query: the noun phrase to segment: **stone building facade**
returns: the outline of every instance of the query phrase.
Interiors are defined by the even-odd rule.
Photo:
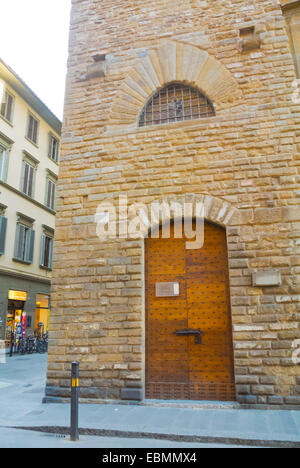
[[[204,206],[206,225],[222,229],[228,246],[223,248],[229,262],[220,272],[228,277],[228,299],[230,319],[226,322],[232,338],[233,382],[223,382],[234,386],[234,398],[241,404],[295,407],[300,404],[300,366],[297,358],[300,344],[300,202],[299,166],[300,156],[300,108],[295,68],[284,12],[279,0],[223,1],[180,0],[128,1],[73,0],[69,63],[58,196],[52,291],[52,314],[46,399],[50,400],[69,396],[70,361],[79,360],[81,369],[81,397],[87,401],[176,397],[183,394],[170,391],[170,383],[182,384],[179,370],[168,379],[168,362],[157,357],[161,387],[151,391],[152,362],[156,353],[166,356],[162,336],[151,342],[151,305],[160,296],[153,287],[169,281],[174,285],[174,297],[157,301],[162,321],[181,293],[182,272],[172,279],[162,271],[175,261],[177,251],[171,246],[165,262],[164,244],[157,244],[157,249],[151,256],[145,239],[122,237],[104,239],[98,236],[95,218],[100,203],[109,202],[118,207],[120,196],[126,197],[128,205],[166,201],[192,205],[190,216],[195,219],[197,202]],[[154,119],[148,106],[170,86],[188,87],[212,105],[213,115],[184,118],[181,111],[187,97],[167,103],[164,109],[154,107]],[[174,334],[181,322],[181,333],[196,329],[185,320],[174,321]],[[208,304],[199,294],[192,304],[219,307],[218,296]],[[199,277],[208,290],[214,282],[211,275],[206,281],[199,266]],[[179,336],[191,349],[198,336]],[[206,389],[196,399],[209,399],[208,380]],[[156,219],[158,226],[169,218],[167,213]],[[155,279],[147,265],[154,258]],[[185,389],[185,398],[195,399],[193,392]],[[140,117],[148,111],[150,118],[143,123]],[[144,227],[145,237],[149,227],[155,228],[155,221]],[[220,278],[220,288],[225,292],[225,281]],[[177,348],[167,334],[171,349]],[[209,334],[208,330],[202,338],[203,346]],[[191,376],[186,380],[195,384],[197,379]],[[173,120],[165,115],[166,108],[173,116]],[[212,392],[212,399],[218,399],[218,392]],[[216,334],[211,346],[220,341]],[[186,265],[196,265],[192,260],[186,260]],[[201,377],[201,368],[194,374]]]
[[[13,332],[17,336],[17,330],[29,336],[37,331],[41,322],[45,331],[47,330],[51,303],[50,297],[52,253],[55,225],[55,190],[59,168],[59,147],[61,128],[61,122],[14,71],[0,57],[0,353],[3,348],[10,349]]]

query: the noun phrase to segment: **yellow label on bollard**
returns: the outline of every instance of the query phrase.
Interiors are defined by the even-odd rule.
[[[76,379],[72,378],[72,387],[79,387],[79,379]]]

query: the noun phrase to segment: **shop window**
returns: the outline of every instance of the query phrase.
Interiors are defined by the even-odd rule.
[[[14,254],[14,260],[20,261],[29,264],[33,263],[34,249],[35,231],[26,225],[18,223],[16,229],[15,247]]]
[[[41,238],[41,242],[40,263],[40,267],[48,269],[52,269],[53,246],[53,237],[48,236],[50,235],[43,234]]]
[[[178,83],[172,83],[158,91],[148,102],[141,113],[139,120],[139,127],[164,124],[187,120],[191,120],[214,116],[215,112],[213,106],[206,96],[197,89],[196,88]]]
[[[2,255],[5,253],[6,231],[7,233],[7,218],[1,215],[0,216],[0,255]]]
[[[36,298],[36,302],[35,325],[35,332],[44,333],[49,330],[49,326],[50,304],[50,296],[42,294],[37,294]]]
[[[27,292],[14,290],[8,290],[8,308],[7,312],[6,333],[6,346],[10,346],[11,336],[12,332],[20,336],[20,330],[24,337],[25,333],[26,325],[26,313],[24,309],[27,298]]]

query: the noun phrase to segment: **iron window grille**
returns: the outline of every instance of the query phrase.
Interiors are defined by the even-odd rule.
[[[141,113],[139,119],[139,127],[164,124],[181,121],[198,119],[202,118],[215,116],[215,111],[213,105],[206,96],[197,89],[193,87],[179,83],[171,83],[154,94],[147,103]]]

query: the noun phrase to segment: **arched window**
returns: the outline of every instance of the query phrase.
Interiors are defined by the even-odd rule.
[[[197,89],[190,86],[179,83],[171,83],[157,92],[146,104],[139,118],[139,126],[141,127],[181,121],[198,119],[206,117],[214,116],[215,112],[212,104],[204,94],[203,94]]]

